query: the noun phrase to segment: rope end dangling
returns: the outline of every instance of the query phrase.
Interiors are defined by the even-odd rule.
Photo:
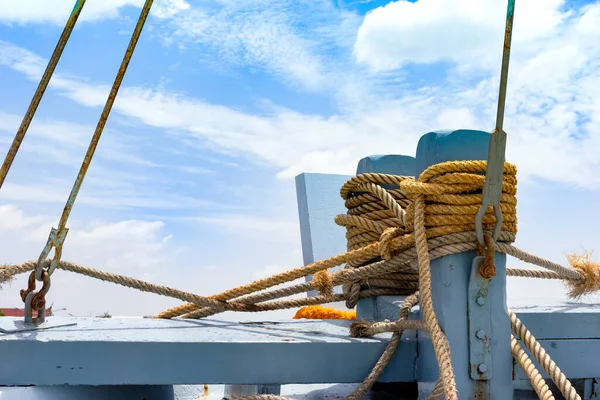
[[[573,280],[565,280],[566,285],[569,287],[569,291],[568,295],[572,298],[578,298],[586,294],[589,294],[600,290],[600,264],[591,260],[591,254],[587,253],[579,256],[574,254],[567,255],[567,259],[573,268],[575,269],[583,275],[583,279],[577,281]]]
[[[362,319],[352,323],[350,326],[350,335],[355,338],[366,338],[373,337],[373,334],[371,332],[372,323],[366,320]]]

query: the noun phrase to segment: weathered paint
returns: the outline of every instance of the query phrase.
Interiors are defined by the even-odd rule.
[[[468,298],[467,305],[468,321],[470,377],[474,380],[488,380],[493,378],[491,346],[492,339],[496,339],[492,336],[491,305],[488,298],[489,287],[492,280],[482,277],[479,268],[485,257],[475,257],[472,263],[468,285]]]
[[[3,361],[0,365],[0,385],[174,385],[197,384],[254,384],[261,382],[272,384],[307,383],[349,383],[362,382],[384,351],[391,334],[382,334],[375,338],[352,338],[349,334],[350,321],[287,321],[258,324],[241,323],[217,320],[168,320],[144,318],[83,318],[47,317],[48,322],[77,322],[77,327],[62,327],[38,331],[0,335],[0,353]],[[381,381],[410,381],[414,380],[412,361],[416,352],[416,339],[403,338],[396,355],[381,377]],[[20,318],[2,317],[9,320],[20,321]]]
[[[346,213],[344,202],[340,195],[340,188],[352,176],[348,175],[304,173],[296,177],[296,187],[303,259],[305,265],[346,252],[347,247],[344,228],[335,224],[334,219],[336,215]],[[310,291],[307,295],[312,296],[316,295],[317,291]],[[341,293],[341,287],[335,287],[335,293]],[[305,278],[308,283],[312,280],[312,275]],[[336,271],[340,267],[330,270]]]
[[[415,172],[415,161],[414,157],[399,155],[374,155],[360,159],[357,168],[356,174],[371,173],[380,173],[407,176],[414,176]],[[358,301],[356,309],[358,319],[364,318],[370,320],[377,321],[376,302],[376,298],[366,298]],[[385,188],[389,190],[391,185],[381,185]],[[398,319],[397,314],[391,319]]]
[[[482,219],[487,210],[490,206],[494,208],[496,219],[495,227],[493,233],[493,238],[497,239],[500,233],[503,220],[502,214],[500,210],[500,200],[502,192],[502,179],[507,137],[506,133],[503,129],[503,125],[507,85],[511,43],[515,0],[508,0],[508,4],[500,81],[496,123],[495,128],[490,138],[489,148],[487,162],[488,160],[485,183],[483,189],[483,198],[481,206],[476,216],[475,228],[479,243],[483,245]]]
[[[503,125],[507,85],[512,35],[514,15],[515,0],[508,0],[507,11],[507,15],[505,29],[505,33],[503,45],[503,50],[501,70],[500,78],[498,103],[496,123],[495,129],[498,131],[503,131]]]
[[[149,13],[154,0],[146,0],[135,28],[123,59],[114,81],[87,151],[63,211],[60,219],[59,226],[56,230],[55,234],[56,238],[52,242],[55,249],[55,255],[51,262],[48,272],[51,274],[59,263],[62,249],[62,245],[66,234],[66,224],[92,159],[103,131],[105,125],[119,90],[121,84]],[[44,248],[42,255],[48,250]]]
[[[467,310],[467,302],[468,284],[472,261],[476,257],[476,252],[463,252],[438,259],[431,262],[432,288],[433,302],[440,325],[447,337],[451,347],[452,359],[457,385],[461,398],[471,398],[486,399],[492,393],[495,400],[513,399],[512,380],[512,360],[510,346],[510,325],[506,304],[506,255],[497,252],[495,257],[496,275],[493,279],[488,292],[488,298],[491,303],[490,317],[492,322],[492,336],[491,347],[493,379],[489,381],[474,381],[469,376],[469,340]],[[469,130],[430,132],[421,138],[418,145],[416,155],[417,175],[430,166],[444,161],[465,160],[486,160],[490,134],[488,132]],[[439,374],[429,335],[425,332],[418,331],[419,349],[418,372],[420,391],[420,399],[426,397]]]
[[[152,5],[154,0],[146,0],[128,47],[110,92],[91,141],[65,206],[61,215],[58,228],[52,228],[46,244],[39,256],[35,274],[37,281],[42,279],[43,264],[52,249],[56,250],[47,271],[51,276],[61,259],[62,253],[62,247],[68,231],[66,225],[70,214],[96,149],[103,130],[115,100],[123,78]],[[31,322],[31,320],[26,316],[26,322]],[[74,10],[80,10],[76,4]]]
[[[2,187],[6,177],[21,145],[41,100],[70,36],[82,10],[86,0],[77,0],[64,28],[46,68],[23,119],[0,170],[0,188]]]

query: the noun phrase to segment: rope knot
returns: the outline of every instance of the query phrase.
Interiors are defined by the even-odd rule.
[[[392,252],[393,252],[392,244],[392,240],[403,235],[403,230],[397,227],[389,227],[391,228],[386,228],[380,236],[378,247],[382,259],[386,260],[390,260],[393,256]]]
[[[493,239],[489,234],[484,235],[485,245],[485,249],[479,248],[480,253],[485,253],[485,258],[479,267],[479,272],[482,277],[486,279],[489,279],[496,276],[496,271],[494,263],[495,249],[495,243]]]
[[[330,298],[334,296],[333,284],[333,280],[330,273],[326,270],[322,270],[314,274],[312,283],[314,287],[319,293],[327,298]]]

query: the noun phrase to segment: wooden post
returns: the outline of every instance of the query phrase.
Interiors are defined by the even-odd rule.
[[[491,281],[485,297],[473,293],[473,279],[471,273],[476,253],[472,251],[443,257],[431,262],[433,304],[441,327],[448,339],[450,345],[459,398],[464,399],[478,399],[513,400],[510,336],[511,331],[506,302],[506,255],[497,251],[495,259],[496,275]],[[468,130],[430,132],[420,139],[416,154],[416,177],[429,166],[445,161],[468,160],[486,160],[490,136],[488,132]],[[419,331],[419,356],[418,365],[419,399],[423,399],[428,395],[439,375],[439,371],[430,338],[427,333]],[[484,331],[477,334],[471,331],[478,326],[489,326]]]
[[[397,175],[412,176],[415,174],[415,157],[400,155],[373,155],[360,160],[357,167],[357,174],[370,173],[380,173]],[[406,296],[384,296],[388,299],[368,298],[359,300],[356,307],[357,319],[363,318],[374,321],[381,321],[385,319],[393,320],[398,318],[398,306],[385,307],[389,304],[400,304]],[[390,185],[382,185],[385,187]]]

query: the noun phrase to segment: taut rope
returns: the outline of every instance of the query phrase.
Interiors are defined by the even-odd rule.
[[[348,208],[348,214],[336,217],[336,222],[347,228],[348,252],[208,297],[197,295],[119,275],[100,271],[64,261],[58,263],[58,268],[144,291],[180,299],[189,303],[159,313],[156,318],[200,318],[226,311],[254,312],[322,304],[345,300],[350,307],[360,298],[385,295],[414,293],[404,304],[398,322],[374,324],[358,320],[350,327],[353,336],[372,335],[386,331],[395,332],[386,350],[370,375],[349,399],[355,399],[371,387],[397,348],[403,329],[422,329],[430,332],[441,375],[431,398],[439,398],[442,392],[447,400],[458,399],[451,359],[451,349],[436,317],[431,298],[430,261],[437,258],[466,251],[476,251],[485,256],[487,261],[482,264],[486,274],[494,276],[493,251],[500,251],[551,271],[539,270],[508,269],[506,275],[564,280],[570,287],[570,295],[575,297],[598,290],[600,286],[599,267],[586,257],[570,258],[573,268],[568,268],[537,257],[511,246],[516,234],[516,167],[505,163],[500,207],[503,214],[502,231],[495,242],[488,238],[485,246],[479,245],[474,230],[475,215],[481,199],[486,161],[463,161],[437,164],[424,171],[418,179],[382,174],[362,174],[351,179],[342,187],[341,194]],[[569,383],[522,325],[515,324],[513,328],[549,372],[567,398],[578,398]],[[513,343],[513,353],[532,381],[543,386],[535,388],[540,396],[546,396],[545,384],[519,347]],[[18,265],[0,266],[0,283],[10,280],[13,275],[35,270],[37,260]],[[407,313],[417,300],[417,292],[423,309],[423,321],[407,320]],[[319,296],[301,299],[277,300],[285,297],[315,289],[319,291]],[[269,288],[313,274],[313,281],[277,289]],[[483,219],[484,231],[491,232],[495,223],[494,214],[486,213]],[[346,268],[331,273],[327,270],[346,263]],[[343,285],[343,294],[334,294],[333,287]],[[388,190],[382,184],[395,186]]]

